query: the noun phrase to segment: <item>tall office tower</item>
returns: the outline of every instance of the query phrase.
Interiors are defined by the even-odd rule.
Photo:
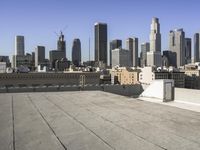
[[[191,49],[192,45],[192,41],[191,38],[185,38],[185,64],[191,63],[191,57],[192,47]]]
[[[34,63],[35,64],[35,52],[32,52],[32,60]],[[34,66],[35,66],[36,65],[34,65]]]
[[[61,31],[59,38],[57,42],[57,50],[63,52],[62,57],[62,58],[66,58],[66,41],[64,40],[64,36],[62,32]]]
[[[130,50],[128,50],[120,48],[115,48],[117,49],[112,50],[112,57],[113,55],[112,60],[112,67],[117,67],[115,66],[124,67],[131,67],[130,56]]]
[[[61,61],[59,60],[63,59],[63,52],[61,51],[56,50],[52,50],[50,51],[49,52],[49,57],[50,65],[52,69],[54,68],[55,70],[55,65],[56,61]]]
[[[176,53],[169,50],[165,50],[164,52],[163,50],[163,57],[166,57],[168,61],[168,66],[171,66],[176,67],[177,66],[176,62],[177,64],[176,57],[177,59],[176,54]]]
[[[154,66],[158,67],[161,66],[161,39],[160,28],[159,19],[154,17],[155,18],[152,18],[151,28],[150,37],[150,52],[147,52],[147,66]]]
[[[184,33],[183,29],[174,29],[176,30],[171,31],[173,30],[170,31],[169,36],[169,48],[172,52],[176,52],[177,60],[176,58],[177,62],[177,67],[179,67],[185,65],[185,48],[184,50],[185,46],[185,31]]]
[[[74,39],[72,49],[72,61],[74,65],[78,67],[79,66],[81,65],[81,44],[80,39]]]
[[[140,61],[141,59],[140,65],[141,63],[141,67],[143,67],[147,66],[147,52],[151,51],[150,50],[150,43],[146,42],[147,43],[142,43],[141,46]]]
[[[94,42],[95,46],[95,60],[97,63],[101,62],[105,64],[106,66],[107,64],[107,24],[103,23],[95,23],[95,44]]]
[[[126,41],[126,49],[130,50],[130,56],[131,66],[136,67],[138,66],[138,38],[134,38],[136,37],[132,38],[128,38]]]
[[[160,28],[159,19],[154,17],[155,18],[152,18],[151,28],[150,37],[150,51],[157,52],[161,52],[161,39]]]
[[[24,41],[24,36],[16,36],[15,39],[15,55],[25,56],[24,55],[25,44]]]
[[[200,34],[199,33],[195,33],[194,38],[194,62],[200,62]]]
[[[44,63],[45,59],[45,47],[43,46],[37,46],[35,49],[35,67],[38,67],[38,65],[42,65],[40,64]]]
[[[116,49],[117,48],[122,48],[122,40],[116,39],[114,41],[113,39],[110,43],[110,67],[112,67],[112,50]]]

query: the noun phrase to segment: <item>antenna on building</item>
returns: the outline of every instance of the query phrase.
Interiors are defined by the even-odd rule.
[[[90,36],[89,38],[89,63],[90,61]]]

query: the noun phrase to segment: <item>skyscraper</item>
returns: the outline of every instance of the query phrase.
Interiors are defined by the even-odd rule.
[[[29,54],[27,53],[25,56],[25,43],[24,36],[16,36],[15,39],[15,55],[12,56],[12,67],[15,68],[16,68],[22,65],[27,67],[31,67],[32,61],[32,56]]]
[[[107,64],[107,24],[103,23],[95,23],[95,44],[94,42],[95,46],[95,61],[98,62],[103,62],[106,66]]]
[[[195,33],[194,38],[194,62],[199,62],[200,60],[200,35],[199,37],[200,34],[199,33]]]
[[[183,29],[174,29],[176,30],[171,31],[173,30],[170,31],[169,36],[169,48],[172,52],[176,52],[177,60],[176,58],[177,62],[177,67],[183,66],[185,63],[185,31],[184,33]]]
[[[192,42],[191,38],[185,38],[185,64],[191,63],[191,55],[192,49],[191,48],[192,46]]]
[[[138,65],[138,38],[134,38],[136,37],[132,38],[128,38],[126,41],[126,50],[127,48],[130,52],[130,56],[131,66],[137,67]]]
[[[15,55],[17,55],[24,56],[24,51],[25,47],[24,40],[24,36],[16,36],[15,39]]]
[[[51,50],[49,53],[50,64],[52,69],[54,68],[55,70],[55,68],[56,64],[55,66],[56,61],[62,61],[60,60],[66,58],[66,41],[64,40],[64,36],[61,30],[59,38],[57,42],[57,50]]]
[[[45,47],[43,46],[37,46],[35,49],[35,67],[38,67],[38,65],[42,65],[40,64],[44,63],[45,59]]]
[[[154,66],[158,67],[161,66],[162,61],[161,60],[161,39],[160,28],[159,19],[154,17],[155,18],[152,18],[151,28],[150,37],[150,52],[147,52],[147,66]]]
[[[116,39],[114,41],[113,39],[110,43],[110,67],[112,67],[112,50],[116,49],[117,48],[121,48],[122,46],[122,40]]]
[[[117,67],[115,66],[124,67],[131,67],[130,56],[130,50],[128,50],[120,48],[115,48],[117,49],[112,50],[112,57],[113,55],[112,60],[112,67]]]
[[[66,58],[66,41],[64,40],[64,36],[62,32],[61,31],[59,38],[57,42],[57,50],[63,52],[62,58]]]
[[[81,65],[81,44],[80,39],[74,39],[72,49],[72,61],[74,65],[78,67],[79,66]]]
[[[155,18],[152,18],[151,28],[150,37],[150,51],[157,52],[161,52],[161,39],[160,28],[159,19],[154,17]]]
[[[171,66],[176,67],[177,66],[176,62],[177,64],[176,57],[177,59],[176,53],[169,50],[165,50],[164,52],[163,50],[163,57],[166,57],[168,61],[168,66]]]
[[[140,60],[141,61],[140,65],[141,63],[141,67],[143,67],[147,66],[147,52],[151,51],[150,50],[150,43],[146,42],[147,43],[142,43],[141,46]]]

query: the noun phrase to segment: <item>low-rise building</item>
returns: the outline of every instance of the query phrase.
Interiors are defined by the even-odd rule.
[[[6,73],[6,62],[0,62],[0,73]]]
[[[114,84],[128,85],[137,84],[139,83],[138,80],[139,82],[138,78],[140,70],[136,69],[128,68],[122,67],[124,68],[117,68],[112,71],[111,76],[111,83]]]
[[[158,79],[173,79],[175,84],[175,88],[176,87],[184,88],[185,86],[185,76],[184,72],[171,72],[164,70],[166,71],[159,70],[161,71],[157,71],[154,67],[143,67],[145,68],[141,68],[141,72],[139,74],[139,82],[142,84],[151,84],[152,81]]]
[[[184,72],[154,72],[155,74],[155,79],[173,79],[174,81],[175,87],[184,88],[185,86],[185,76]]]
[[[199,64],[187,64],[189,65],[185,65],[185,87],[187,88],[196,89],[200,89],[200,69],[198,65]]]

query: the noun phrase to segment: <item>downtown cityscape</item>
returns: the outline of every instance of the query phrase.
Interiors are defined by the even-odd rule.
[[[185,37],[185,33],[182,28],[169,31],[169,46],[168,50],[161,50],[161,40],[160,23],[159,18],[153,17],[151,22],[150,29],[149,41],[139,44],[140,39],[136,37],[128,37],[125,42],[120,39],[114,39],[108,42],[108,24],[98,22],[94,24],[94,47],[90,47],[90,38],[89,41],[88,50],[89,60],[85,61],[82,61],[82,55],[88,55],[81,52],[81,40],[78,38],[74,38],[71,50],[71,60],[68,59],[66,53],[66,45],[65,36],[62,31],[58,34],[57,45],[57,49],[48,51],[50,56],[46,57],[45,46],[40,45],[35,47],[35,50],[31,53],[25,53],[25,36],[21,35],[16,35],[15,40],[15,51],[11,58],[11,62],[8,56],[0,56],[1,63],[0,64],[1,73],[46,73],[79,72],[99,72],[101,76],[101,80],[95,84],[99,83],[128,85],[135,84],[150,84],[155,79],[175,79],[175,87],[200,89],[200,42],[199,33],[195,33],[193,38],[189,38]],[[94,60],[90,60],[90,51],[94,51]],[[123,42],[125,43],[125,47],[121,47]],[[192,57],[192,49],[194,54]],[[152,73],[153,77],[151,79]]]
[[[190,1],[172,0],[163,1],[159,0],[142,0],[138,1],[132,0],[117,1],[113,0],[58,0],[1,0],[0,5],[0,128],[0,150],[200,150],[200,118],[200,41],[199,0]]]

